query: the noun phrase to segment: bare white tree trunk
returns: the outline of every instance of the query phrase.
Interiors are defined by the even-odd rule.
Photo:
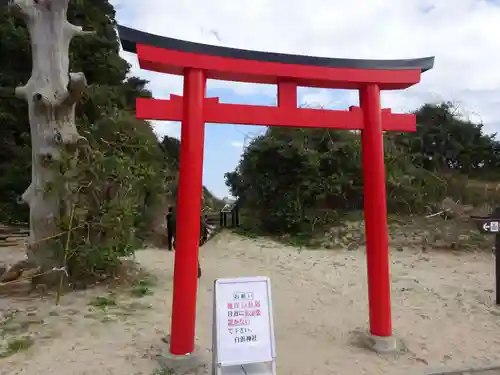
[[[54,237],[59,231],[60,216],[63,209],[58,190],[53,188],[59,174],[62,150],[74,151],[79,144],[86,143],[86,139],[80,136],[75,126],[75,105],[86,85],[84,73],[69,73],[69,43],[74,36],[89,34],[80,27],[70,24],[66,16],[69,0],[12,0],[9,5],[21,15],[25,21],[30,34],[32,57],[32,74],[25,86],[16,88],[16,96],[28,102],[32,145],[32,182],[20,199],[30,206],[30,238],[27,247],[28,259],[45,270],[57,265],[57,261],[48,247],[47,239]]]

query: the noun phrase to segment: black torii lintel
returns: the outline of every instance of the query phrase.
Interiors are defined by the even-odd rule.
[[[427,71],[433,68],[434,62],[434,57],[429,57],[410,59],[388,60],[356,59],[319,57],[268,52],[232,48],[198,43],[161,36],[118,25],[118,31],[122,46],[125,52],[137,53],[136,44],[145,45],[154,47],[177,51],[222,57],[266,62],[276,62],[280,63],[335,68],[365,69],[384,70],[406,70],[417,69],[423,72]]]

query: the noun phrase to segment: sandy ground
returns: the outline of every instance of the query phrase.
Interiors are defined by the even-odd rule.
[[[197,332],[198,342],[208,357],[211,344],[212,300],[213,280],[222,277],[266,275],[271,278],[274,304],[278,373],[284,375],[325,374],[423,374],[433,368],[441,366],[459,367],[464,364],[488,364],[500,362],[500,310],[494,306],[494,257],[489,253],[455,255],[442,252],[425,254],[409,249],[392,253],[393,297],[393,318],[395,335],[404,341],[407,350],[396,355],[378,355],[356,345],[356,338],[368,328],[366,273],[364,251],[308,250],[300,251],[264,239],[252,240],[224,232],[203,247],[201,260],[204,273],[200,283]],[[167,349],[160,339],[169,331],[172,290],[173,254],[164,250],[149,249],[137,252],[137,261],[159,279],[153,294],[138,298],[124,291],[116,296],[117,305],[103,308],[88,305],[97,296],[105,296],[107,291],[98,289],[73,293],[63,297],[61,306],[55,307],[53,297],[35,300],[2,297],[0,305],[5,320],[0,326],[4,342],[16,336],[31,335],[34,341],[30,348],[0,359],[0,374],[46,375],[51,374],[80,375],[89,374],[152,375],[158,365],[154,357]]]

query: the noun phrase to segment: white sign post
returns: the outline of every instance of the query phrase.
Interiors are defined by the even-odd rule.
[[[276,362],[274,330],[270,281],[268,277],[242,277],[244,278],[219,279],[215,281],[213,319],[213,375],[276,375]]]

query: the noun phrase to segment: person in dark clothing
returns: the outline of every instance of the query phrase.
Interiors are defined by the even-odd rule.
[[[205,216],[204,215],[200,217],[200,246],[202,246],[208,239],[208,228],[206,222]]]
[[[176,229],[175,220],[173,213],[173,207],[170,206],[168,209],[168,212],[166,216],[167,241],[168,250],[171,251],[173,250],[173,241],[175,234]]]
[[[199,247],[200,247],[205,243],[207,242],[208,238],[208,229],[203,215],[200,218],[200,236]],[[198,259],[198,278],[200,278],[202,273],[200,264]]]
[[[200,247],[207,241],[208,237],[208,232],[206,224],[204,219],[202,215],[200,218],[200,232],[199,245]],[[171,243],[173,248],[175,249],[175,241],[176,219],[175,215],[172,214],[170,217],[171,223],[171,227],[173,227],[174,228],[172,232],[173,236],[173,241],[168,243],[170,244]],[[200,278],[202,273],[201,268],[199,261],[198,262],[198,278]],[[169,213],[173,213],[171,212],[169,208]],[[168,219],[168,213],[167,215],[167,221]]]

